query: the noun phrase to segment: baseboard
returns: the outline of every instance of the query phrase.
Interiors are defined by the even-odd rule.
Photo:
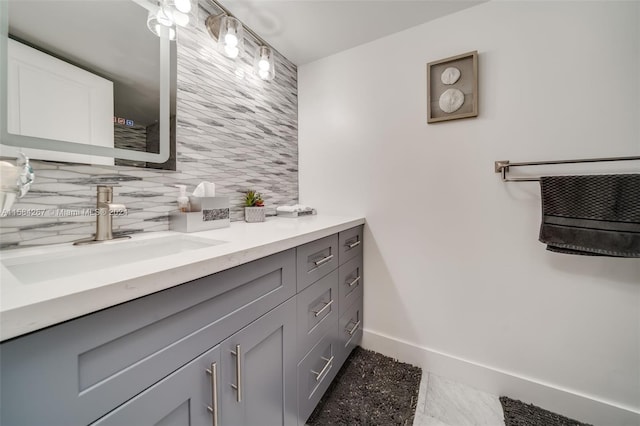
[[[640,411],[557,386],[481,364],[438,351],[423,347],[369,330],[364,328],[362,345],[363,347],[420,367],[426,371],[461,382],[470,386],[499,396],[503,395],[530,403],[559,414],[584,422],[602,426],[640,426]]]

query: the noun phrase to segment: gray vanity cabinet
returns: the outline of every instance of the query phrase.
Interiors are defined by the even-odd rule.
[[[295,298],[288,301],[230,337],[222,343],[220,405],[221,425],[251,425],[272,426],[293,425],[297,424],[296,409],[296,345],[295,326],[296,303]]]
[[[70,426],[90,424],[145,391],[171,373],[178,370],[205,352],[296,295],[295,264],[295,248],[273,255],[55,326],[4,342],[0,346],[0,424],[13,426],[26,425]],[[295,309],[292,318],[295,322]]]
[[[0,424],[9,426],[106,425],[276,426],[303,425],[349,353],[362,337],[362,261],[360,241],[362,226],[266,257],[48,328],[0,343]]]
[[[217,391],[220,387],[220,346],[216,346],[198,357],[129,401],[92,424],[92,426],[152,426],[194,426],[219,424],[220,406],[216,401]]]
[[[339,275],[339,313],[340,317],[338,321],[336,351],[336,364],[342,365],[354,348],[361,343],[363,334],[363,305],[364,283],[362,234],[363,236],[363,226],[358,226],[339,233],[340,258]]]
[[[244,425],[283,426],[296,424],[295,316],[296,306],[294,297],[260,318],[134,398],[97,421],[91,426],[147,426],[156,425],[179,426]]]

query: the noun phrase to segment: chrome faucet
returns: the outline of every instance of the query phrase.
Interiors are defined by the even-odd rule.
[[[77,241],[73,245],[89,244],[117,239],[127,239],[131,236],[126,236],[113,237],[112,222],[112,215],[116,213],[127,213],[126,205],[120,204],[113,204],[113,186],[98,185],[97,190],[96,219],[96,232],[94,238]]]

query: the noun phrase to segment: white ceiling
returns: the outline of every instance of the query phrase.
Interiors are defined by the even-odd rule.
[[[438,18],[487,1],[483,0],[467,1],[463,0],[320,0],[219,0],[234,15],[287,58],[297,65],[301,65],[385,36]]]

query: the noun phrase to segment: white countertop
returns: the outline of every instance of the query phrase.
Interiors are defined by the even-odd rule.
[[[90,313],[261,258],[350,228],[364,223],[364,218],[317,215],[299,218],[269,218],[263,223],[234,222],[227,228],[184,234],[173,232],[144,233],[133,236],[132,241],[180,235],[220,241],[225,243],[120,265],[113,265],[105,255],[104,266],[90,272],[83,272],[58,279],[47,279],[31,283],[23,283],[2,264],[0,268],[0,341],[14,337]],[[70,249],[71,243],[49,246],[3,251],[0,256],[3,261],[26,255],[39,256]],[[74,250],[82,250],[83,246],[75,246]],[[121,244],[116,241],[102,244]]]

